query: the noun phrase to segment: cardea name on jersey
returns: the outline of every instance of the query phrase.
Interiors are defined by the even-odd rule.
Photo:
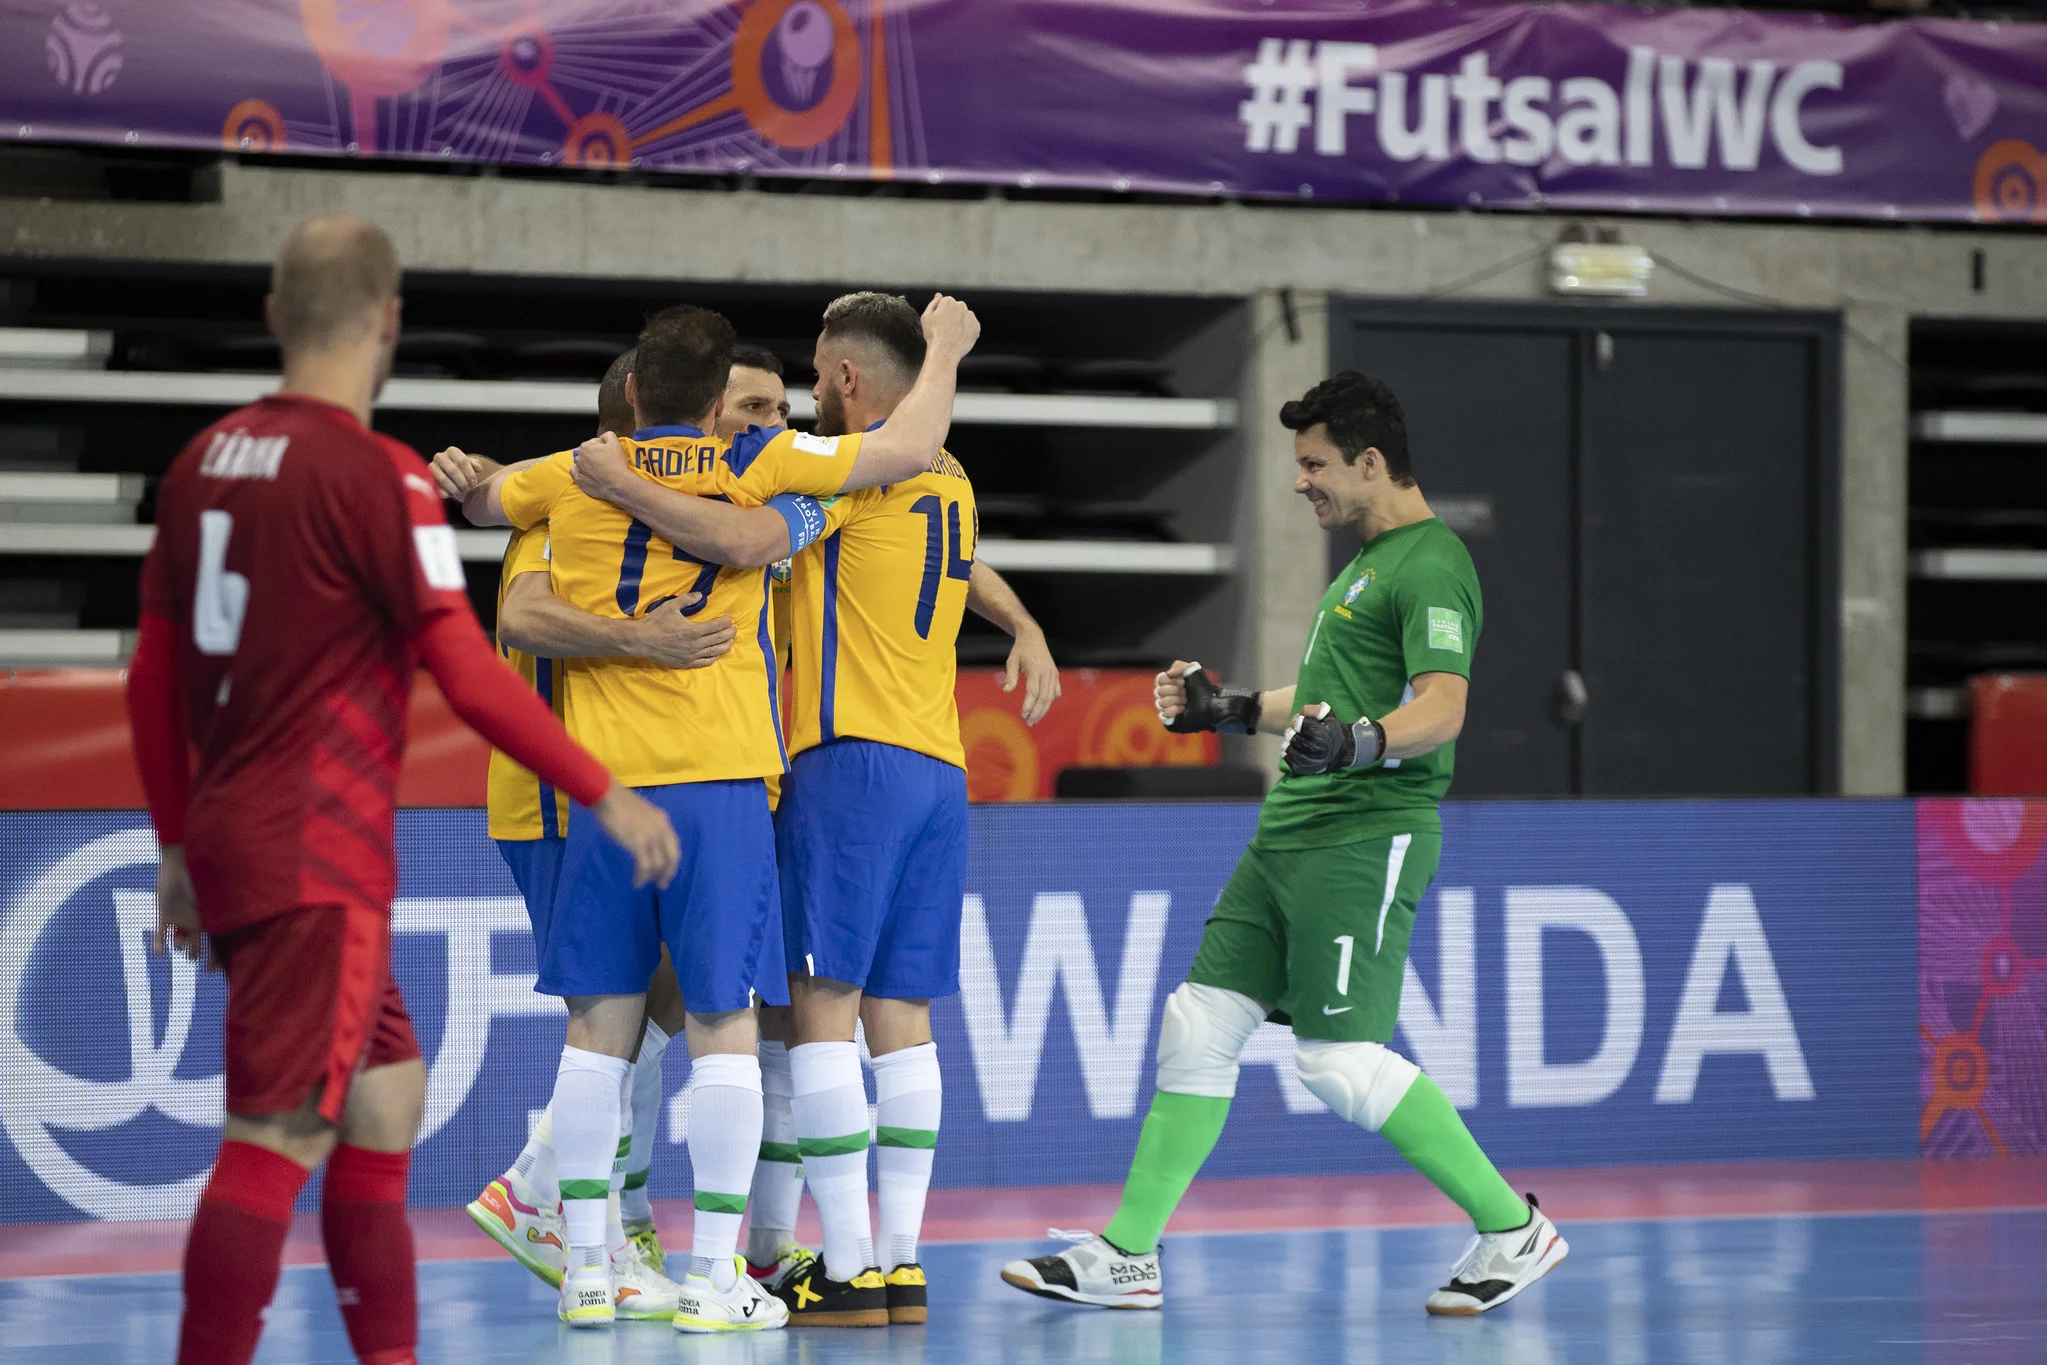
[[[286,436],[252,437],[241,427],[230,433],[215,433],[202,460],[199,473],[210,478],[275,480],[290,438]]]
[[[646,444],[633,446],[633,463],[635,467],[657,478],[672,478],[711,471],[722,448],[719,444],[708,444],[674,447]]]

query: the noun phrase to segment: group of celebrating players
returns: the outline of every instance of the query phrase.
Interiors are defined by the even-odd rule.
[[[227,1130],[187,1242],[181,1361],[251,1358],[299,1188],[325,1162],[322,1232],[346,1327],[360,1360],[407,1365],[416,1345],[416,1287],[403,1199],[425,1068],[389,964],[395,791],[412,669],[429,669],[456,712],[492,742],[488,822],[533,919],[540,990],[565,1000],[569,1023],[550,1105],[515,1162],[468,1207],[472,1219],[559,1292],[559,1317],[577,1329],[648,1318],[700,1333],[924,1322],[927,1287],[917,1248],[943,1099],[928,1005],[956,991],[967,838],[965,763],[953,697],[956,635],[970,607],[1013,635],[1008,679],[1034,723],[1060,691],[1043,632],[976,552],[978,517],[967,471],[945,450],[957,374],[980,326],[959,300],[850,293],[826,309],[815,348],[817,429],[789,431],[779,363],[705,308],[658,311],[600,386],[599,434],[576,450],[504,466],[452,447],[431,463],[366,426],[400,334],[399,262],[374,225],[338,216],[302,223],[280,252],[266,314],[286,357],[283,388],[197,436],[164,479],[129,690],[137,755],[160,844],[159,940],[227,971]],[[1156,682],[1167,729],[1285,732],[1284,772],[1160,1027],[1156,1094],[1117,1214],[1101,1235],[1002,1271],[1028,1293],[1108,1307],[1159,1307],[1158,1235],[1220,1134],[1249,1034],[1270,1016],[1293,1024],[1301,1081],[1340,1115],[1384,1136],[1472,1217],[1478,1234],[1428,1311],[1470,1315],[1505,1303],[1564,1258],[1563,1237],[1496,1172],[1435,1084],[1390,1050],[1409,932],[1441,847],[1440,818],[1483,608],[1469,557],[1414,485],[1398,401],[1376,381],[1345,371],[1282,410],[1319,525],[1356,525],[1365,547],[1323,598],[1294,689],[1219,689],[1197,665],[1176,661]],[[690,1054],[687,1142],[696,1204],[686,1268],[665,1256],[646,1191],[667,1045],[680,1031]],[[477,627],[443,496],[479,525],[509,525],[495,652]],[[821,1255],[795,1242],[797,1203],[807,1183],[824,1229]],[[867,1203],[870,1144],[879,1185],[879,1238]],[[876,1077],[871,1119],[856,1026]]]

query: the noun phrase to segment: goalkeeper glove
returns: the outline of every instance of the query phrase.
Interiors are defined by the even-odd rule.
[[[1169,720],[1161,713],[1162,725],[1172,733],[1218,732],[1225,734],[1252,734],[1256,732],[1260,711],[1259,693],[1243,688],[1217,686],[1197,663],[1189,663],[1183,671],[1187,707]]]
[[[1385,740],[1383,729],[1371,719],[1361,719],[1350,725],[1329,718],[1329,706],[1323,703],[1315,713],[1302,712],[1285,733],[1284,763],[1294,776],[1311,776],[1375,764],[1384,756]]]

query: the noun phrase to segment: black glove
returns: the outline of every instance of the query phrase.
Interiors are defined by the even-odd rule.
[[[1296,776],[1319,775],[1350,768],[1372,766],[1383,757],[1385,746],[1384,729],[1368,718],[1348,725],[1329,717],[1329,707],[1323,704],[1319,714],[1300,714],[1286,733],[1283,759],[1289,771]]]
[[[1187,666],[1182,675],[1186,693],[1186,708],[1172,719],[1161,718],[1166,730],[1175,733],[1217,732],[1225,734],[1251,734],[1256,732],[1260,710],[1259,693],[1243,688],[1217,686],[1195,662]]]

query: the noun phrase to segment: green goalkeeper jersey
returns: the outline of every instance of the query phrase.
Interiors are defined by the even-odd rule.
[[[1411,678],[1432,671],[1468,677],[1484,610],[1474,565],[1462,541],[1437,518],[1390,529],[1369,541],[1326,591],[1308,637],[1296,683],[1295,709],[1327,702],[1333,717],[1349,723],[1363,717],[1380,719],[1413,697]],[[1422,756],[1307,778],[1283,773],[1263,804],[1254,846],[1277,849],[1326,847],[1421,830],[1441,831],[1438,804],[1451,786],[1455,742]]]

